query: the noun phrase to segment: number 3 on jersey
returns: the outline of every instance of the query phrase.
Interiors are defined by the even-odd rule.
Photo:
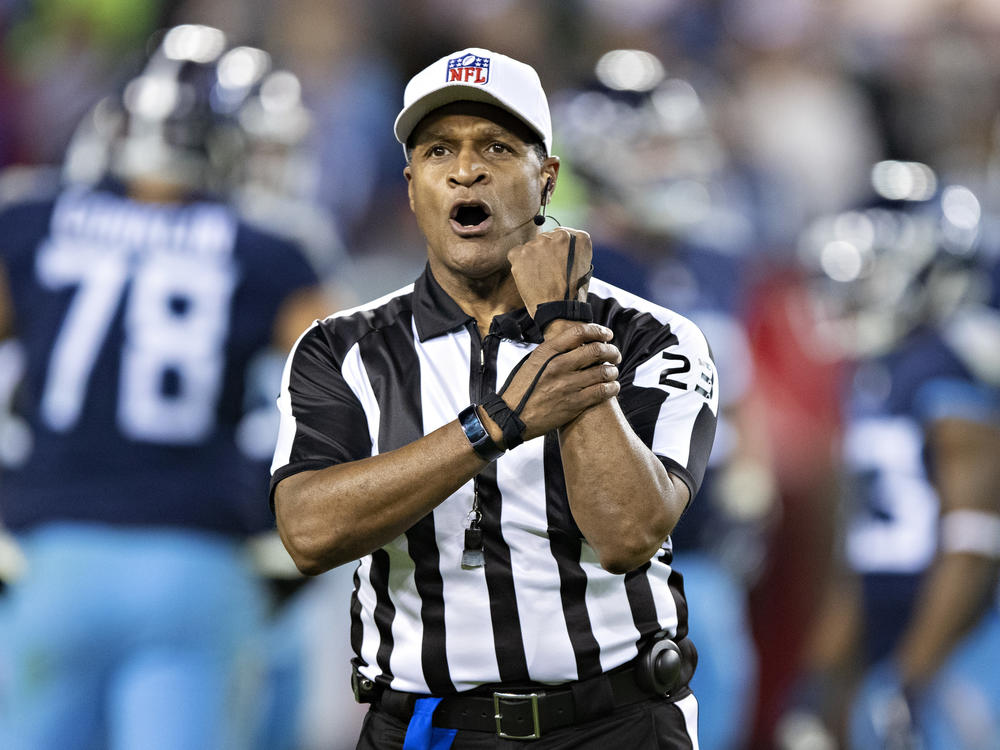
[[[208,259],[175,252],[155,252],[139,256],[117,248],[87,246],[53,239],[38,256],[37,273],[48,288],[76,287],[51,354],[42,399],[42,415],[51,430],[70,431],[81,415],[90,377],[124,296],[124,342],[121,353],[117,414],[118,427],[130,438],[150,442],[181,444],[198,442],[214,428],[216,404],[222,380],[230,301],[234,287],[234,273],[227,259]]]

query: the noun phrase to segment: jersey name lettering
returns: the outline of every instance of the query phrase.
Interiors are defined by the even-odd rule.
[[[139,441],[185,445],[203,440],[215,426],[215,409],[222,381],[230,302],[237,278],[231,260],[235,228],[229,214],[215,207],[196,206],[189,209],[153,207],[129,214],[120,202],[103,198],[82,202],[72,195],[55,212],[52,235],[38,254],[35,273],[48,289],[75,288],[51,354],[42,397],[42,417],[53,431],[67,432],[77,424],[85,404],[91,375],[114,323],[121,315],[124,339],[119,369],[117,422],[124,435]]]

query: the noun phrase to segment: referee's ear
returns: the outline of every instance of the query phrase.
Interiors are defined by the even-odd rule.
[[[415,213],[414,205],[412,166],[409,163],[404,167],[403,174],[407,182],[407,188],[410,211]]]
[[[560,164],[560,160],[558,156],[548,156],[541,162],[540,177],[541,185],[544,186],[548,185],[547,189],[542,197],[542,204],[548,204],[555,190],[558,178]]]

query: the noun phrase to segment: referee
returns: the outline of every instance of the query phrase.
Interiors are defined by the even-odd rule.
[[[317,322],[302,335],[288,359],[279,401],[282,422],[272,470],[271,496],[281,537],[300,570],[314,575],[359,558],[351,607],[354,695],[371,705],[358,748],[574,747],[697,748],[697,702],[687,686],[697,655],[688,637],[681,572],[674,570],[668,534],[699,487],[714,436],[719,392],[706,338],[688,319],[591,277],[591,244],[587,232],[560,227],[543,232],[545,207],[558,181],[559,159],[551,154],[549,105],[536,72],[525,63],[476,47],[445,56],[410,79],[394,133],[405,149],[409,202],[426,242],[428,265],[415,283],[373,302]]]

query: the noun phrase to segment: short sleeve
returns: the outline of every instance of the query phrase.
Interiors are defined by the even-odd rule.
[[[629,373],[619,398],[626,416],[637,433],[663,462],[667,469],[685,481],[693,497],[701,485],[714,441],[719,403],[719,385],[717,372],[707,341],[699,328],[688,319],[675,315],[667,322],[656,326],[648,325],[623,354],[622,371]]]
[[[366,415],[360,400],[345,379],[342,367],[350,365],[352,354],[356,356],[356,347],[351,348],[343,357],[336,356],[323,323],[316,323],[301,336],[286,360],[281,389],[277,402],[280,418],[278,437],[271,469],[272,475],[270,492],[272,507],[275,487],[282,479],[305,470],[314,470],[367,457],[372,453],[372,440]]]

